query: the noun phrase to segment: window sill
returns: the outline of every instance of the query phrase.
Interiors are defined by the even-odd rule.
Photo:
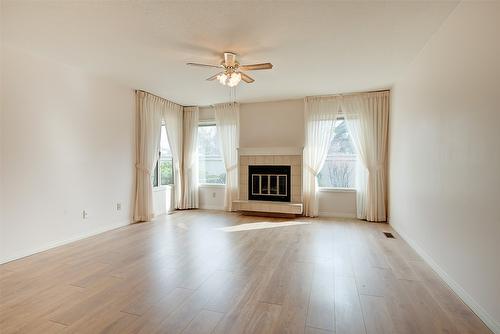
[[[225,184],[218,184],[202,183],[204,184],[199,184],[199,188],[225,188]]]
[[[326,192],[345,193],[355,193],[356,191],[356,189],[352,188],[344,188],[326,187],[319,187],[319,191],[322,192]]]
[[[153,192],[166,191],[166,190],[174,188],[174,185],[172,184],[170,185],[165,185],[154,187],[153,188]]]

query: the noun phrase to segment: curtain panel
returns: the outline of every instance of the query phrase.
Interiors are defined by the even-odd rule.
[[[134,222],[145,221],[149,221],[154,218],[153,197],[152,180],[151,176],[159,156],[160,140],[162,120],[162,112],[163,106],[162,99],[141,91],[136,91],[137,125],[136,136],[137,134],[136,147],[136,185],[134,215]]]
[[[338,96],[330,96],[328,97],[306,97],[304,114],[305,124],[305,143],[303,155],[303,193],[304,215],[311,217],[316,217],[319,213],[317,176],[321,170],[326,159],[330,143],[334,134],[334,126],[342,99]]]
[[[389,106],[390,91],[383,92],[363,93],[343,97],[342,110],[347,122],[348,129],[358,152],[360,162],[356,179],[357,201],[357,218],[372,221],[387,221],[387,162],[388,140]]]
[[[239,144],[239,103],[225,103],[214,105],[216,125],[222,152],[226,173],[226,180],[224,202],[224,209],[227,211],[233,211],[232,201],[238,199],[238,151],[237,151]]]
[[[182,165],[183,143],[183,107],[177,104],[164,99],[163,103],[162,114],[165,125],[168,141],[172,155],[173,162],[174,184],[174,208],[177,209],[181,207],[182,195],[182,184],[183,174]]]
[[[197,142],[198,134],[199,112],[199,107],[184,107],[183,128],[183,166],[182,199],[180,209],[190,209],[199,207],[198,182],[198,165]]]

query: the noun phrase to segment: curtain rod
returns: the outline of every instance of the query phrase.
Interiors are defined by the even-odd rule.
[[[358,92],[342,93],[326,95],[321,95],[305,96],[308,97],[326,97],[341,96],[345,96],[361,94],[368,93],[389,92],[392,90],[390,89],[383,89],[379,90],[365,91]],[[135,92],[141,92],[146,93],[165,100],[168,101],[172,102],[179,105],[183,107],[194,107],[192,106],[184,106],[178,103],[169,100],[165,98],[146,91],[138,89],[136,89]],[[197,106],[200,107],[212,107],[215,105],[213,104],[205,106]],[[276,102],[274,101],[262,101],[265,102]],[[233,102],[228,102],[231,103],[239,103],[235,101]]]
[[[390,89],[379,89],[381,90],[363,91],[357,92],[341,93],[325,95],[320,95],[306,96],[306,98],[309,97],[327,97],[344,96],[348,96],[362,94],[370,93],[389,92],[392,90]]]
[[[142,92],[156,97],[164,100],[167,101],[171,102],[178,105],[182,107],[186,107],[182,105],[173,101],[169,100],[165,98],[154,94],[144,90],[136,89],[135,92]]]

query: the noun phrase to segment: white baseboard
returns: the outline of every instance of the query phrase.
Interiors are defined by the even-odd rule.
[[[75,236],[62,240],[54,242],[50,242],[42,246],[18,252],[13,255],[9,255],[5,257],[0,258],[0,264],[6,263],[12,261],[25,257],[57,247],[86,238],[105,232],[131,224],[127,221],[105,226],[91,231],[86,233],[79,234]]]
[[[463,287],[459,284],[444,270],[439,266],[429,254],[404,232],[402,228],[390,221],[389,223],[393,228],[426,262],[440,277],[462,300],[485,324],[486,326],[496,334],[500,334],[500,324],[478,303],[466,291]]]
[[[320,211],[319,213],[319,217],[331,217],[336,218],[334,217],[341,218],[356,218],[356,214],[354,213],[333,212],[329,211]]]

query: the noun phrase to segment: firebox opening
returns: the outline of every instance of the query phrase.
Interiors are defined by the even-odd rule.
[[[291,187],[290,182],[290,166],[262,166],[250,165],[249,167],[248,190],[248,198],[251,200],[277,201],[290,202],[290,191]]]

